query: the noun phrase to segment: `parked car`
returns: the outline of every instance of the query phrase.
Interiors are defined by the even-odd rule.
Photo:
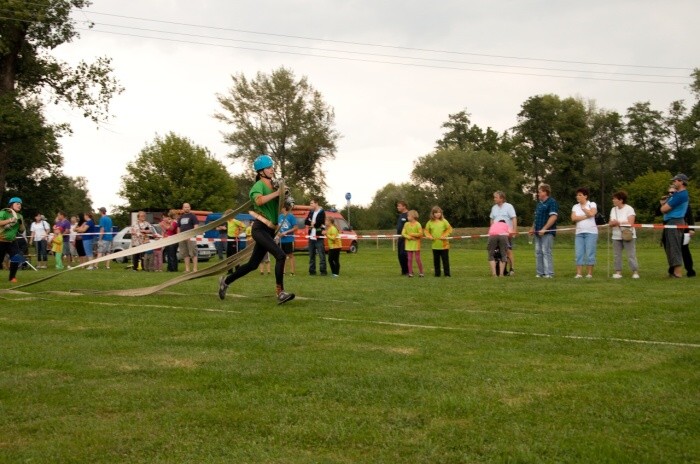
[[[349,253],[356,253],[358,250],[358,241],[357,234],[351,227],[341,213],[336,210],[331,209],[329,210],[324,210],[327,217],[334,219],[336,225],[341,235],[341,249]],[[295,217],[297,221],[297,230],[295,234],[295,238],[294,247],[295,251],[308,251],[308,231],[304,222],[312,208],[307,205],[295,205],[292,210],[292,213]],[[325,249],[328,250],[327,238],[325,241]]]
[[[114,253],[128,249],[131,247],[131,227],[125,227],[116,234],[113,240],[113,245],[112,249]],[[203,262],[209,261],[212,257],[216,255],[216,249],[213,242],[212,242],[206,240],[204,241],[197,242],[198,256],[198,261]],[[162,235],[162,230],[158,224],[152,224],[152,226],[158,235]],[[128,258],[121,258],[114,261],[125,263],[130,259]],[[178,260],[182,262],[183,258],[178,249]]]

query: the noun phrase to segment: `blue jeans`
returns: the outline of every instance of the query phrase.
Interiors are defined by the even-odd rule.
[[[536,268],[536,272],[538,276],[553,276],[554,274],[552,250],[554,237],[551,233],[545,233],[543,236],[535,235],[534,240],[535,246]]]
[[[325,253],[324,246],[324,239],[318,239],[316,240],[309,240],[309,274],[316,274],[316,265],[315,258],[317,253],[319,256],[319,265],[321,274],[327,274]]]
[[[575,235],[575,248],[576,266],[591,266],[596,264],[596,257],[598,234],[590,233],[581,233]]]
[[[37,253],[37,261],[40,262],[45,262],[48,260],[47,257],[47,241],[48,240],[44,239],[42,240],[34,241]]]

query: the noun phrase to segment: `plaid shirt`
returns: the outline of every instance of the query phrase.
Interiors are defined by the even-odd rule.
[[[552,197],[548,197],[546,201],[539,201],[535,210],[535,218],[534,227],[536,232],[543,228],[552,214],[558,215],[558,203]],[[552,235],[556,235],[556,220],[553,225],[549,229]]]

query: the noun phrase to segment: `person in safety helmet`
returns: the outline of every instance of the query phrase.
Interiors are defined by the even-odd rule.
[[[10,266],[9,281],[13,283],[17,282],[16,275],[20,265],[24,262],[25,258],[21,253],[17,241],[18,234],[25,233],[24,219],[21,213],[22,207],[22,200],[18,197],[14,197],[9,200],[7,208],[0,210],[0,263],[3,263],[6,253],[10,259]]]
[[[253,239],[255,243],[251,258],[246,264],[236,268],[234,273],[220,277],[218,294],[221,300],[225,299],[227,289],[229,285],[257,268],[267,253],[273,255],[276,261],[275,268],[276,290],[278,305],[294,299],[295,295],[285,291],[283,282],[286,254],[275,241],[276,227],[278,219],[278,206],[280,190],[273,187],[274,178],[274,163],[271,157],[263,154],[254,159],[253,167],[256,172],[256,180],[249,193],[249,195],[254,207],[250,214],[255,218],[251,228]]]

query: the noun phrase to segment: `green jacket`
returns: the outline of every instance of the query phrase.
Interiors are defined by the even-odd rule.
[[[18,221],[8,227],[4,226],[0,226],[0,241],[7,242],[14,241],[18,233],[25,230],[23,217],[20,212],[16,214]],[[13,212],[9,208],[5,208],[0,211],[0,221],[4,221],[13,217]]]

